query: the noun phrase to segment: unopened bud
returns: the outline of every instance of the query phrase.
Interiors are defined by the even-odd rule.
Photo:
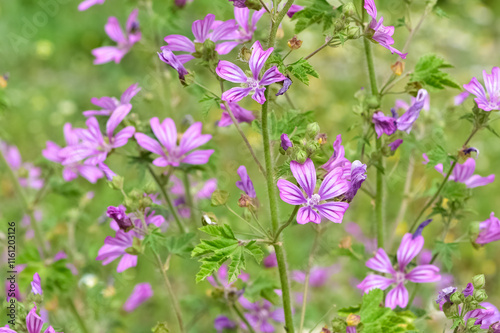
[[[112,189],[118,190],[122,190],[123,188],[123,183],[124,181],[123,177],[116,175],[115,175],[110,183],[109,181],[108,184]]]
[[[301,46],[303,42],[303,41],[298,39],[296,34],[292,39],[288,40],[288,45],[290,49],[295,50],[299,49]]]
[[[480,274],[473,277],[472,282],[473,285],[475,289],[480,289],[484,287],[485,285],[485,278],[484,274]]]
[[[458,292],[454,292],[450,297],[450,301],[454,304],[461,304],[462,302],[462,293]]]
[[[212,194],[211,198],[211,202],[212,206],[218,206],[225,205],[227,202],[229,195],[230,194],[226,191],[220,190],[215,190]]]
[[[320,128],[319,124],[316,122],[314,122],[307,125],[306,133],[310,138],[314,138],[319,134]]]
[[[356,39],[360,38],[361,34],[360,29],[356,26],[351,26],[347,28],[347,35],[349,39]]]
[[[294,160],[301,164],[305,162],[308,157],[308,154],[303,150],[300,150],[296,151]]]
[[[356,8],[353,2],[347,2],[349,3],[345,3],[342,7],[342,13],[348,17],[352,17],[356,15]]]
[[[478,302],[482,302],[488,298],[488,297],[484,289],[479,289],[474,291],[474,299]]]
[[[153,201],[149,196],[145,196],[139,200],[139,207],[143,210],[151,206],[153,202]]]
[[[306,146],[307,151],[309,154],[310,155],[316,152],[320,147],[319,143],[316,141],[311,141],[307,143]]]
[[[128,196],[132,198],[137,200],[141,199],[143,195],[142,191],[140,191],[137,189],[133,189],[133,190],[129,192]]]
[[[401,76],[403,72],[405,67],[405,63],[401,61],[397,61],[397,62],[391,65],[390,67],[393,73],[398,76]]]
[[[369,108],[374,109],[378,108],[380,104],[380,103],[377,97],[372,95],[370,95],[366,100],[369,107]]]

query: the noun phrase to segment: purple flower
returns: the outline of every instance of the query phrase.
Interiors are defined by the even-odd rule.
[[[246,8],[246,0],[230,0],[228,1],[233,2],[233,6],[237,8]]]
[[[474,292],[474,287],[472,283],[468,283],[466,287],[462,292],[465,297],[472,296]]]
[[[491,74],[487,74],[487,72],[483,71],[484,84],[486,88],[486,92],[482,85],[478,81],[476,77],[473,77],[469,84],[465,84],[463,87],[470,93],[476,96],[475,101],[480,109],[485,111],[500,110],[500,67],[493,67]]]
[[[128,248],[133,246],[133,232],[125,232],[120,229],[116,231],[115,237],[108,236],[104,241],[104,245],[100,249],[96,258],[97,261],[102,261],[102,265],[106,265],[121,257],[120,261],[117,267],[117,272],[120,273],[131,267],[135,267],[137,264],[137,255],[133,255],[126,252]]]
[[[350,174],[351,170],[351,163],[345,156],[345,150],[342,144],[342,139],[340,133],[336,138],[335,142],[333,144],[334,153],[326,163],[320,167],[329,172],[333,170],[338,167],[342,168],[344,178],[348,178]]]
[[[164,38],[164,40],[168,45],[161,48],[164,50],[186,52],[176,55],[177,59],[183,64],[195,58],[192,54],[196,52],[195,43],[203,44],[206,40],[210,40],[216,43],[225,40],[230,40],[234,38],[234,33],[237,31],[238,27],[235,20],[230,20],[222,22],[215,20],[215,14],[207,14],[203,20],[197,20],[192,23],[192,32],[194,36],[194,41],[182,35],[169,35]],[[223,43],[218,43],[215,50],[220,54],[228,54],[238,43],[235,44],[231,47],[230,45]]]
[[[475,171],[476,163],[474,158],[469,158],[462,164],[457,163],[454,169],[452,174],[449,178],[450,181],[460,182],[465,184],[467,188],[473,188],[481,186],[484,186],[493,182],[495,178],[494,173],[486,177],[482,177],[478,175],[473,175],[474,171]],[[438,163],[434,168],[445,176],[447,175],[443,172],[443,165]]]
[[[105,27],[105,31],[110,38],[117,43],[117,46],[106,46],[97,48],[91,51],[95,58],[94,63],[95,65],[106,63],[113,61],[116,63],[120,63],[121,59],[127,54],[135,43],[141,40],[141,33],[139,27],[139,23],[137,19],[138,14],[138,10],[134,9],[130,14],[126,24],[126,32],[123,31],[117,18],[115,17],[110,17]]]
[[[176,177],[171,175],[171,181],[173,182],[173,186],[170,188],[170,192],[175,196],[174,204],[178,209],[179,215],[184,218],[189,218],[191,215],[191,209],[186,205],[187,201],[186,197],[185,188],[183,182]],[[214,178],[212,178],[203,183],[196,182],[190,179],[190,185],[192,193],[194,193],[193,198],[194,203],[195,203],[203,199],[210,199],[212,194],[217,188],[217,180]]]
[[[226,264],[223,264],[215,274],[217,275],[218,279],[222,284],[222,287],[225,288],[231,287],[234,283],[236,281],[230,282],[228,280],[228,268]],[[217,288],[218,284],[212,274],[211,276],[207,277],[207,281],[213,286]],[[243,272],[239,276],[238,274],[238,278],[245,282],[249,281],[249,274]]]
[[[265,12],[265,8],[260,9],[259,11],[255,11],[252,16],[249,23],[250,15],[250,9],[246,8],[247,7],[242,8],[234,7],[234,13],[235,19],[239,27],[235,34],[233,38],[237,42],[227,42],[222,44],[227,44],[226,48],[227,47],[231,47],[231,49],[238,44],[247,42],[253,40],[253,35],[257,28],[256,25],[257,23]],[[232,48],[230,43],[236,43]]]
[[[124,304],[123,309],[127,312],[131,312],[135,310],[139,306],[153,296],[153,291],[151,285],[148,283],[140,283],[135,286],[132,293]]]
[[[58,261],[60,260],[67,259],[67,255],[64,251],[60,251],[53,257],[54,261]],[[70,263],[66,263],[66,267],[71,271],[73,275],[78,275],[78,270],[74,264]]]
[[[494,213],[492,212],[489,218],[479,224],[479,234],[475,242],[476,243],[482,245],[486,244],[491,242],[500,240],[500,220],[494,216]]]
[[[372,122],[374,123],[375,127],[375,131],[377,134],[377,138],[380,138],[384,133],[389,136],[395,133],[397,129],[396,120],[398,119],[396,119],[391,116],[385,116],[383,112],[379,111],[373,114]]]
[[[236,83],[244,84],[244,87],[235,87],[225,91],[222,95],[222,99],[229,102],[238,102],[252,92],[252,98],[262,105],[266,100],[264,96],[265,87],[273,83],[282,81],[287,78],[279,72],[277,66],[274,66],[269,69],[261,76],[260,73],[268,58],[275,49],[271,47],[267,51],[263,51],[260,41],[256,41],[252,47],[252,53],[249,62],[249,66],[252,73],[252,77],[248,77],[239,67],[232,63],[224,60],[219,61],[216,71],[220,77],[228,81]]]
[[[438,298],[436,299],[436,303],[441,305],[445,303],[447,302],[450,302],[450,298],[453,293],[458,289],[455,287],[450,286],[441,290],[438,294]]]
[[[5,159],[18,179],[19,183],[22,187],[27,187],[32,188],[37,190],[42,188],[44,184],[44,180],[40,178],[42,171],[39,167],[35,167],[32,163],[22,162],[21,156],[17,147],[13,145],[11,146],[4,142],[0,141],[0,151],[3,155]]]
[[[250,197],[252,198],[256,198],[256,194],[253,183],[248,174],[247,171],[246,167],[242,165],[238,168],[237,172],[240,177],[240,180],[236,182],[236,186]]]
[[[114,149],[124,146],[135,132],[134,126],[128,126],[115,134],[115,130],[131,110],[132,104],[127,104],[118,107],[110,116],[106,124],[106,131],[105,136],[102,135],[97,119],[93,117],[88,118],[86,122],[87,129],[80,129],[74,130],[81,142],[77,144],[68,146],[63,148],[58,155],[64,158],[62,165],[68,166],[80,161],[85,160],[84,164],[94,166],[105,161],[109,153]]]
[[[344,194],[345,198],[348,202],[352,201],[357,192],[360,188],[363,182],[367,179],[367,174],[366,176],[367,165],[357,160],[351,164],[351,169],[350,174],[347,180],[349,180],[349,190]]]
[[[38,273],[35,273],[33,277],[33,281],[31,283],[32,289],[32,293],[34,294],[38,294],[42,295],[43,293],[43,291],[41,285],[41,281],[40,277]]]
[[[68,164],[63,165],[63,179],[66,181],[70,181],[76,179],[80,175],[92,183],[96,183],[98,179],[103,177],[103,172],[98,166],[82,164],[79,160]],[[65,159],[61,153],[62,147],[51,141],[47,141],[46,148],[42,151],[42,155],[47,159],[54,162],[62,164]],[[67,146],[76,146],[79,144],[79,140],[78,136],[70,123],[66,123],[63,128],[65,138]]]
[[[178,76],[180,81],[183,82],[185,81],[185,77],[188,73],[189,74],[185,67],[184,68],[183,64],[177,56],[170,50],[169,50],[167,46],[163,46],[162,48],[161,46],[161,53],[158,53],[159,59],[166,63],[171,67],[178,72]]]
[[[333,274],[337,273],[339,267],[335,265],[327,267],[312,267],[310,272],[309,283],[312,287],[321,287],[325,285]],[[302,271],[296,270],[292,272],[292,279],[297,282],[304,284],[305,283],[306,273]]]
[[[393,151],[397,150],[402,143],[403,143],[403,139],[396,139],[396,140],[388,144],[389,148],[390,146],[391,151]]]
[[[287,14],[288,17],[291,18],[298,12],[304,9],[304,7],[299,5],[293,4],[288,11]]]
[[[289,148],[293,147],[293,144],[286,133],[283,133],[280,138],[281,142],[280,147],[285,151]]]
[[[26,318],[26,326],[28,333],[41,333],[44,322],[42,318],[36,313],[37,309],[36,305],[34,302],[35,306],[30,310]],[[49,326],[44,332],[45,333],[56,333],[53,327]],[[16,333],[15,331],[8,329],[4,329],[0,328],[0,332],[5,333],[12,333],[10,332]]]
[[[106,213],[107,216],[115,221],[121,230],[127,232],[132,229],[133,229],[134,226],[129,216],[128,217],[125,211],[125,206],[121,205],[117,207],[109,206]]]
[[[396,285],[387,295],[385,302],[385,306],[394,309],[399,305],[402,309],[408,305],[408,291],[405,286],[406,281],[410,281],[416,283],[438,282],[441,278],[438,267],[433,265],[419,265],[408,272],[406,269],[408,265],[419,253],[422,249],[425,240],[422,235],[415,236],[407,232],[403,237],[397,253],[397,261],[399,266],[395,269],[383,248],[379,248],[374,258],[370,259],[366,262],[366,266],[378,272],[391,275],[388,278],[380,275],[369,274],[357,287],[366,293],[374,288],[378,288],[384,290],[392,285]]]
[[[365,0],[364,7],[372,19],[369,26],[373,34],[372,39],[377,42],[382,46],[388,49],[392,54],[397,53],[402,59],[406,58],[407,53],[404,54],[400,51],[391,46],[395,43],[392,37],[394,33],[394,26],[383,26],[383,18],[382,16],[378,22],[377,19],[377,9],[375,5],[374,0]]]
[[[176,126],[174,122],[171,118],[167,118],[160,124],[159,120],[156,116],[150,120],[152,130],[159,142],[142,133],[136,133],[135,137],[139,145],[143,148],[151,152],[160,156],[153,161],[153,164],[159,167],[165,167],[169,165],[177,167],[182,163],[196,165],[201,165],[207,163],[214,150],[203,150],[191,151],[208,142],[213,137],[209,134],[201,135],[202,126],[202,122],[197,122],[191,125],[182,135],[179,144],[177,144],[178,134]]]
[[[214,328],[216,329],[217,333],[222,333],[227,329],[235,329],[237,326],[237,324],[229,319],[228,317],[224,316],[219,316],[215,318],[214,323]]]
[[[276,93],[276,96],[279,96],[285,94],[292,84],[293,82],[287,75],[284,81],[283,80],[283,85],[281,89]]]
[[[291,160],[290,166],[292,173],[304,192],[296,185],[285,179],[279,179],[277,185],[280,192],[280,198],[287,203],[294,205],[302,205],[297,214],[297,222],[300,224],[311,222],[319,224],[321,221],[321,216],[335,223],[341,223],[343,216],[349,205],[347,202],[338,202],[326,201],[344,194],[350,188],[346,180],[342,179],[342,168],[336,168],[327,174],[320,186],[318,193],[314,193],[317,181],[316,178],[316,171],[313,162],[308,158],[303,164]]]
[[[427,164],[429,163],[429,159],[426,153],[423,153],[422,156],[423,159],[422,164],[426,165]]]
[[[454,97],[454,105],[456,106],[460,105],[469,97],[470,93],[467,91],[465,91],[461,93]]]
[[[263,263],[266,268],[278,267],[276,266],[278,266],[276,254],[274,253],[270,253],[265,259],[264,257]]]
[[[411,105],[403,115],[396,120],[397,125],[397,129],[401,131],[405,131],[409,134],[412,128],[414,122],[418,119],[420,112],[423,108],[425,104],[426,98],[428,96],[428,92],[424,89],[420,89],[416,98],[412,105]]]
[[[483,329],[487,329],[494,323],[500,321],[500,312],[495,306],[487,302],[483,302],[479,304],[486,309],[478,309],[467,312],[464,317],[465,322],[471,318],[476,318],[474,325],[481,325],[480,328]]]
[[[247,123],[253,123],[251,122],[256,119],[252,112],[243,108],[236,103],[228,102],[228,105],[238,123],[246,122]],[[220,106],[223,111],[221,118],[218,123],[218,127],[225,127],[229,126],[233,123],[231,118],[229,114],[226,109],[225,105],[221,102]]]
[[[119,100],[113,97],[108,97],[94,98],[96,97],[91,98],[91,103],[101,108],[101,110],[92,110],[84,111],[83,114],[86,117],[102,115],[109,116],[119,107],[125,105],[130,104],[131,99],[141,90],[137,83],[133,84],[126,89]]]
[[[79,4],[78,9],[80,11],[84,11],[93,6],[98,4],[102,4],[106,1],[104,0],[85,0]]]
[[[271,321],[282,323],[285,321],[283,309],[279,309],[273,310],[273,306],[270,302],[266,300],[262,300],[254,303],[252,303],[243,296],[238,299],[243,308],[247,310],[247,311],[244,315],[247,320],[252,327],[256,330],[260,332],[271,333],[275,331],[275,329],[271,323]],[[247,327],[242,323],[243,328]]]

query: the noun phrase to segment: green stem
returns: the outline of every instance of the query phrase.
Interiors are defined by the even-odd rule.
[[[277,260],[282,292],[283,307],[285,316],[285,331],[288,333],[294,333],[294,327],[292,313],[291,294],[290,289],[290,285],[288,277],[288,270],[287,263],[284,250],[282,244],[278,243],[279,244],[274,244],[274,247]]]
[[[186,233],[187,232],[185,227],[180,219],[180,218],[175,207],[174,207],[170,198],[166,192],[164,186],[162,185],[160,180],[151,167],[151,166],[148,165],[148,170],[153,178],[158,187],[172,214],[178,226],[182,233]]]
[[[85,321],[83,320],[75,306],[75,305],[72,299],[71,298],[67,298],[67,302],[70,310],[73,315],[76,319],[76,321],[77,321],[82,333],[87,333],[89,332],[87,328],[86,327]]]
[[[232,306],[232,307],[239,318],[244,322],[247,327],[248,331],[252,333],[256,333],[255,331],[246,318],[240,309],[237,305],[233,303]]]
[[[373,55],[371,46],[370,42],[367,38],[363,38],[365,53],[366,58],[367,62],[369,78],[370,80],[370,84],[372,95],[373,95],[378,98],[379,94],[378,89],[376,77],[375,68],[373,60]]]
[[[178,323],[180,332],[183,333],[185,332],[183,324],[182,314],[178,301],[176,297],[169,279],[166,273],[165,268],[163,264],[159,254],[155,251],[154,253],[159,270],[160,269],[165,285],[166,286],[170,296],[172,305],[174,309]]]
[[[287,222],[281,225],[277,232],[276,232],[274,240],[274,243],[278,242],[281,232],[287,227],[291,224],[297,213],[300,206],[295,206],[295,207]]]
[[[30,226],[34,231],[35,237],[38,247],[41,251],[42,258],[46,257],[48,253],[42,232],[34,216],[34,210],[33,205],[30,205],[24,191],[21,186],[17,177],[5,158],[2,152],[0,152],[0,157],[11,179],[18,196],[22,203],[30,219]]]
[[[191,215],[190,213],[192,224],[193,222],[193,227],[196,228],[197,224],[197,216],[196,207],[195,207],[193,198],[191,190],[191,185],[189,179],[189,174],[186,170],[186,172],[184,172],[183,183],[185,190],[186,203],[190,209]]]

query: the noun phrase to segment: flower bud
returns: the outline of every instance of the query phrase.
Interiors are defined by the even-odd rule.
[[[491,325],[489,329],[488,333],[500,333],[500,321],[498,322],[497,322]]]
[[[314,138],[319,134],[320,128],[319,124],[317,122],[313,122],[313,123],[308,124],[306,131],[307,136],[311,137],[309,138]]]
[[[348,17],[352,17],[356,15],[356,8],[353,2],[348,2],[342,6],[342,11],[344,15]]]
[[[454,303],[447,302],[442,306],[443,312],[447,318],[451,318],[457,315],[458,315],[459,309],[458,304]]]
[[[481,302],[485,301],[488,297],[484,289],[479,289],[474,291],[474,298],[477,302]]]
[[[370,95],[367,99],[366,101],[369,107],[369,108],[374,109],[378,108],[380,104],[380,103],[377,97],[372,95]]]
[[[450,297],[450,301],[454,304],[461,304],[462,302],[462,297],[460,296],[464,296],[459,292],[454,292]]]
[[[117,207],[109,206],[106,213],[107,216],[115,221],[118,225],[120,229],[125,231],[126,232],[127,232],[132,229],[133,229],[134,226],[131,219],[127,215],[125,211],[125,207],[121,206]]]
[[[311,141],[306,144],[306,149],[309,154],[310,155],[316,152],[320,147],[319,143],[316,141]]]
[[[479,289],[483,288],[485,285],[485,278],[484,274],[480,274],[473,277],[472,282],[474,288]]]
[[[144,210],[145,209],[149,207],[153,204],[153,200],[148,196],[145,196],[139,200],[139,205],[140,209]]]
[[[288,47],[293,50],[296,50],[300,48],[303,42],[303,41],[298,39],[296,34],[292,39],[288,40]]]
[[[122,190],[123,188],[123,183],[124,181],[123,177],[116,175],[115,175],[110,183],[109,181],[108,184],[112,189],[118,190]]]
[[[211,198],[211,202],[212,206],[221,206],[226,204],[229,196],[229,194],[227,191],[219,190],[215,190],[212,194]]]
[[[133,190],[129,192],[128,196],[132,198],[137,200],[141,199],[143,195],[142,191],[140,191],[137,189],[133,189]]]
[[[293,145],[293,144],[286,133],[283,133],[280,138],[281,141],[280,146],[283,150],[284,151],[288,151],[286,150],[294,146]]]
[[[296,151],[294,160],[298,162],[299,163],[303,164],[306,160],[308,158],[308,154],[303,150],[300,150]]]
[[[358,27],[354,26],[351,26],[347,28],[347,35],[349,39],[356,39],[360,38],[361,35],[360,30]]]

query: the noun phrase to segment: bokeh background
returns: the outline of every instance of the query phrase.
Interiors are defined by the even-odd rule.
[[[230,205],[236,210],[239,191],[234,185],[237,167],[242,164],[247,166],[256,186],[263,209],[260,213],[263,220],[268,215],[264,180],[255,167],[234,127],[220,128],[215,123],[220,117],[220,109],[212,107],[207,114],[198,103],[205,93],[197,86],[182,87],[173,72],[156,56],[165,35],[177,33],[190,35],[191,22],[213,12],[217,19],[226,20],[233,17],[233,5],[225,0],[195,0],[182,9],[174,6],[171,0],[132,1],[109,0],[84,12],[77,11],[78,1],[58,0],[0,1],[0,73],[9,73],[8,86],[0,91],[0,136],[2,140],[18,146],[24,160],[56,170],[50,181],[55,190],[45,197],[39,208],[44,216],[40,223],[54,252],[66,250],[79,271],[67,292],[52,288],[44,295],[51,324],[65,332],[79,332],[64,297],[74,297],[77,309],[93,332],[149,332],[157,321],[173,321],[173,313],[166,299],[168,295],[152,265],[147,260],[139,260],[138,267],[117,275],[115,262],[105,267],[94,259],[106,236],[113,233],[102,217],[108,205],[119,205],[121,197],[102,180],[94,186],[81,178],[66,186],[60,178],[60,170],[42,158],[41,153],[47,139],[63,144],[62,125],[67,122],[84,127],[82,111],[92,109],[90,97],[119,96],[132,83],[139,83],[142,90],[133,100],[133,111],[143,122],[153,116],[171,117],[179,124],[188,124],[192,119],[204,122],[204,132],[214,134],[210,145],[217,150],[203,178],[217,177],[219,188],[231,192]],[[431,93],[431,110],[422,113],[410,137],[388,161],[387,238],[394,238],[392,251],[396,249],[400,238],[426,201],[425,196],[443,176],[422,164],[422,154],[438,144],[443,145],[449,153],[455,153],[468,135],[471,125],[460,117],[472,108],[472,99],[455,108],[452,98],[461,91],[448,89]],[[416,35],[408,51],[405,68],[411,69],[422,54],[436,53],[453,65],[448,71],[460,85],[498,64],[500,45],[500,1],[445,0],[439,1],[440,15],[430,14]],[[298,110],[312,110],[331,146],[336,135],[342,133],[347,155],[351,160],[359,158],[360,119],[352,110],[356,102],[354,95],[361,87],[369,87],[361,40],[355,40],[337,48],[326,48],[309,61],[319,71],[320,79],[312,79],[309,87],[296,81],[288,92]],[[368,237],[375,237],[373,204],[367,195],[360,192],[347,212],[342,225],[331,225],[325,232],[315,264],[319,266],[337,265],[338,271],[325,287],[311,290],[306,322],[306,328],[320,327],[334,317],[338,308],[359,303],[362,297],[353,284],[365,276],[367,271],[362,262],[338,254],[338,242],[347,234],[343,227],[350,221],[357,222]],[[225,305],[210,298],[210,285],[206,282],[196,284],[194,278],[198,268],[198,262],[177,257],[172,260],[169,272],[184,311],[189,332],[213,332],[213,319],[220,313],[229,313]],[[462,287],[476,274],[486,273],[489,301],[500,307],[499,241],[477,251],[466,241],[460,245],[451,273],[457,286]],[[143,38],[119,64],[93,65],[90,50],[111,43],[103,29],[109,16],[115,16],[123,23],[134,8],[138,8]],[[464,218],[452,222],[457,226],[448,237],[452,241],[466,231],[470,222],[485,220],[500,204],[497,181],[490,185],[475,189]],[[305,269],[314,234],[312,227],[295,225],[285,232],[286,246],[291,269]],[[487,131],[482,131],[470,143],[481,151],[475,172],[483,176],[497,172],[500,159],[500,138]],[[0,219],[20,221],[24,213],[2,166],[1,179]],[[127,188],[142,187],[151,181],[142,171],[122,156],[113,156],[109,161],[111,168],[125,177]],[[432,320],[416,322],[423,332],[442,331],[442,316],[431,309],[436,292],[434,285],[422,287],[417,302],[429,311]],[[137,282],[151,282],[155,293],[154,298],[129,315],[120,309]],[[299,59],[323,44],[324,36],[317,25],[297,35],[303,42],[302,48],[289,56],[289,60]],[[386,24],[395,24],[407,11],[406,0],[377,0],[377,6]],[[390,67],[397,59],[384,48],[373,46],[378,80],[383,83],[391,74]],[[203,67],[191,61],[187,66],[203,84],[217,91],[219,85]],[[442,222],[438,217],[424,233],[427,248],[432,249],[433,238],[441,232]],[[293,23],[286,18],[283,24],[284,37],[278,41],[277,49],[287,53],[286,41],[294,35]],[[221,210],[211,208],[208,203],[202,203],[202,209],[215,212],[220,219],[242,230],[247,228]],[[424,0],[413,0],[410,8],[413,26],[426,6]],[[242,125],[258,154],[262,154],[259,135],[250,126]],[[396,94],[385,96],[382,109],[387,114],[397,98],[409,101],[409,95]],[[261,274],[274,276],[278,272],[262,269],[252,262],[247,270],[254,279]],[[255,37],[265,41],[269,20],[264,14]],[[401,48],[409,33],[401,26],[395,30],[396,47]],[[404,194],[404,184],[410,164],[414,167],[409,196]],[[20,256],[32,246],[20,233],[18,240]],[[84,207],[79,204],[89,190],[96,194]],[[248,98],[243,104],[247,109],[258,110],[257,103]],[[31,277],[22,275],[21,290],[28,290]],[[290,206],[281,205],[282,220],[289,216]],[[374,185],[374,168],[369,173],[369,185]],[[401,206],[406,197],[408,201],[408,210],[401,212]],[[293,290],[299,292],[302,285],[294,283]],[[492,127],[500,131],[499,123],[493,120]],[[396,86],[392,91],[401,92],[404,86]],[[236,50],[226,58],[234,59]]]

